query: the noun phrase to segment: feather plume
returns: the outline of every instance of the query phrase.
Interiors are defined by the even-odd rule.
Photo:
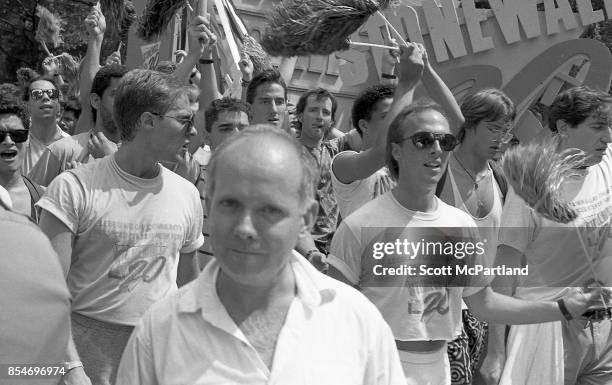
[[[137,30],[138,36],[146,41],[150,41],[163,32],[172,20],[172,19],[178,11],[186,5],[186,0],[149,0],[147,3],[139,22]]]
[[[125,0],[122,15],[120,22],[120,40],[126,42],[128,38],[129,31],[134,22],[136,22],[138,18],[135,8],[131,0]]]
[[[51,12],[46,8],[40,5],[36,6],[36,15],[39,19],[37,28],[35,38],[42,43],[52,43],[53,47],[57,47],[62,41],[61,33],[63,22],[61,18]]]
[[[368,17],[379,10],[385,8],[389,5],[389,0],[319,0],[286,0],[274,7],[268,18],[268,23],[262,36],[261,45],[272,56],[293,56],[328,55],[334,52],[349,49],[349,36],[365,23]]]
[[[566,178],[577,176],[584,161],[584,153],[574,150],[558,151],[559,145],[559,138],[555,137],[523,145],[518,145],[507,150],[502,160],[504,173],[514,190],[531,208],[544,217],[555,222],[568,223],[577,218],[577,212],[563,199],[561,187]]]

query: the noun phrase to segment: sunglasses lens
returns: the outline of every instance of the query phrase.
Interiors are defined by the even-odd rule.
[[[434,142],[434,137],[432,133],[416,133],[412,138],[414,145],[418,148],[428,148],[432,146]]]
[[[56,89],[49,89],[51,90],[46,90],[47,95],[52,99],[57,99],[59,96],[59,91]]]
[[[452,151],[456,146],[457,142],[456,138],[452,135],[446,134],[447,135],[443,135],[440,139],[440,145],[442,150],[447,151]]]
[[[3,142],[6,138],[7,135],[10,136],[11,140],[16,143],[22,143],[26,141],[28,137],[28,130],[16,130],[14,131],[0,131],[0,142]]]
[[[21,143],[25,142],[28,138],[28,130],[19,130],[11,132],[11,137],[15,143]]]
[[[42,99],[43,95],[43,91],[41,90],[36,89],[31,91],[31,97],[36,100],[38,100]]]

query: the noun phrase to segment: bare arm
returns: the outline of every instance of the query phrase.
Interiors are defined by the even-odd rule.
[[[45,210],[42,210],[39,226],[43,232],[49,239],[59,258],[65,277],[67,277],[71,264],[72,250],[74,239],[74,235],[67,226],[52,214]]]
[[[189,51],[186,57],[180,63],[177,67],[173,75],[181,84],[188,84],[192,70],[197,65],[200,58],[204,58],[205,50],[210,56],[210,47],[216,43],[217,38],[209,27],[209,23],[205,17],[201,16],[194,16],[191,20],[188,31],[189,45]],[[206,77],[202,74],[202,80]],[[201,89],[202,93],[205,90]],[[211,58],[209,56],[205,58]],[[207,66],[212,67],[212,65]]]
[[[468,297],[464,297],[464,301],[470,309],[479,319],[500,324],[527,324],[551,322],[563,320],[564,317],[557,302],[551,301],[531,301],[519,299],[507,296],[494,292],[490,287],[486,287],[475,294]],[[584,313],[591,304],[599,303],[599,298],[601,294],[601,289],[593,289],[588,292],[584,292],[577,290],[572,290],[562,298],[568,311],[574,318],[579,316]]]
[[[423,71],[423,65],[422,54],[415,44],[411,44],[407,49],[403,49],[400,66],[400,78],[391,107],[384,120],[378,132],[373,147],[359,153],[351,152],[342,153],[336,157],[332,165],[334,174],[339,181],[347,184],[357,180],[365,179],[385,165],[386,141],[388,129],[391,123],[400,111],[412,102],[414,90],[420,79]]]
[[[464,124],[465,120],[461,112],[460,107],[451,91],[445,83],[436,72],[428,61],[426,52],[424,55],[424,62],[425,64],[422,79],[423,85],[432,99],[441,105],[448,117],[451,131],[456,135],[463,124]]]
[[[104,16],[98,7],[93,7],[90,13],[86,18],[84,22],[88,41],[86,54],[80,65],[79,88],[79,102],[81,106],[81,113],[75,129],[75,134],[85,132],[93,127],[93,112],[90,100],[91,87],[95,76],[100,67],[100,53],[104,35],[106,28],[106,22]]]

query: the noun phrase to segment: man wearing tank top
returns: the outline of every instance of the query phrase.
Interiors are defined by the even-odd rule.
[[[480,237],[487,239],[485,248],[489,263],[493,264],[496,251],[503,204],[507,189],[504,177],[500,169],[492,160],[500,157],[503,146],[511,137],[512,123],[516,114],[514,104],[502,91],[495,89],[483,89],[463,99],[461,107],[464,122],[458,134],[460,145],[450,156],[446,170],[438,184],[436,194],[445,202],[464,211],[470,215],[479,228]],[[479,320],[471,314],[467,307],[463,306],[463,328],[461,337],[449,344],[448,352],[451,363],[453,385],[478,384],[496,384],[503,366],[503,341],[493,338],[489,340],[487,323]]]

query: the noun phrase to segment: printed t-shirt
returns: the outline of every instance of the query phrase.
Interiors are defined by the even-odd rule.
[[[202,219],[201,209],[196,189],[189,182],[159,165],[159,174],[153,179],[144,179],[133,176],[120,169],[115,160],[115,156],[109,156],[61,174],[51,184],[38,205],[55,216],[69,228],[75,235],[72,253],[72,261],[67,280],[73,299],[72,310],[85,316],[106,322],[129,325],[134,325],[151,304],[176,290],[176,281],[179,253],[194,252],[203,242],[201,233]]]
[[[382,277],[376,274],[374,265],[381,264],[391,267],[411,264],[419,273],[419,265],[425,263],[429,266],[451,264],[456,258],[452,255],[445,261],[441,261],[439,256],[418,255],[412,259],[409,255],[393,256],[390,260],[388,255],[376,260],[372,251],[375,243],[407,239],[417,242],[422,239],[427,239],[431,229],[451,237],[478,241],[478,233],[475,223],[466,213],[443,202],[436,197],[437,208],[431,212],[416,212],[407,209],[397,202],[392,192],[387,192],[356,211],[340,224],[332,241],[328,262],[345,276],[352,285],[359,285],[363,293],[376,305],[391,328],[396,339],[404,341],[452,340],[461,333],[461,318],[462,298],[475,294],[487,285],[493,277],[471,276],[464,286],[427,286],[404,275]],[[471,259],[471,263],[488,266],[484,254]]]

